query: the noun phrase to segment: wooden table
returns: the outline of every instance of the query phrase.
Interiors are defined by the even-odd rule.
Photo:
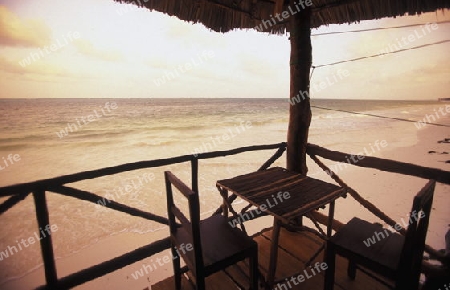
[[[232,211],[235,216],[238,214],[233,210],[228,198],[228,193],[231,192],[245,200],[258,209],[274,216],[274,224],[272,234],[272,242],[271,246],[269,268],[267,276],[267,284],[271,289],[274,283],[278,252],[278,243],[279,235],[282,223],[288,224],[293,222],[297,218],[326,205],[329,204],[329,217],[327,229],[327,237],[331,236],[331,226],[334,215],[334,203],[336,199],[346,194],[346,189],[317,179],[311,178],[279,167],[275,167],[267,170],[254,172],[229,179],[217,181],[217,186],[223,198],[223,206],[224,214],[228,216],[228,209]]]

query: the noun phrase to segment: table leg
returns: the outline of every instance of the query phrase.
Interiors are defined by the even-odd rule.
[[[330,238],[332,234],[332,225],[334,220],[335,202],[334,200],[330,203],[329,208],[329,213],[327,229],[327,238]]]
[[[274,282],[276,270],[278,254],[278,245],[279,237],[281,226],[281,221],[275,218],[274,219],[274,224],[273,226],[272,237],[270,255],[269,268],[267,276],[267,287],[268,289],[272,289]]]
[[[326,240],[327,240],[331,237],[332,233],[332,226],[334,218],[335,205],[335,201],[331,201],[329,207],[329,212],[327,224],[327,231],[325,239]],[[322,250],[324,250],[326,245],[326,241],[305,264],[305,267],[309,266],[314,260],[320,254]],[[319,230],[321,230],[317,223],[314,219],[310,219],[317,225],[315,226],[319,228]]]
[[[219,188],[219,191],[223,199],[222,210],[224,216],[227,217],[228,217],[228,190],[226,189]]]

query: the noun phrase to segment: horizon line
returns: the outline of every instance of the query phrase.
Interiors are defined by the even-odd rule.
[[[255,97],[134,97],[130,98],[124,97],[59,97],[55,98],[43,97],[25,98],[21,97],[14,98],[8,98],[0,97],[0,100],[65,100],[88,99],[92,99],[121,100],[125,99],[134,100],[146,99],[167,100],[173,99],[180,100],[211,99],[224,100],[228,99],[237,100],[243,99],[250,100],[254,99],[269,100],[289,100],[288,98],[280,97],[267,98]],[[310,98],[311,101],[318,100],[348,101],[407,101],[443,101],[439,99],[449,99],[447,98],[421,99],[384,99],[362,98]]]

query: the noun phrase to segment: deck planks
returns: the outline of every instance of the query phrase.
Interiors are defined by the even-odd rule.
[[[279,243],[278,262],[276,274],[276,281],[283,277],[288,277],[294,274],[302,273],[304,269],[304,263],[310,258],[323,242],[320,238],[309,232],[304,231],[299,233],[290,232],[286,229],[282,229],[280,235]],[[356,290],[360,289],[383,290],[389,289],[360,271],[357,272],[356,281],[351,281],[347,276],[347,261],[338,256],[336,260],[336,269],[335,290]],[[237,281],[247,288],[248,282],[248,262],[241,262],[236,266],[227,268],[227,273],[221,272],[215,274],[207,278],[206,283],[208,290],[220,290],[239,289],[233,283],[227,274],[231,275]],[[307,268],[310,278],[296,285],[292,283],[289,284],[284,280],[286,287],[274,285],[274,290],[284,289],[293,290],[323,290],[324,272],[322,271],[313,276],[310,268]],[[271,230],[266,230],[253,237],[258,243],[260,271],[266,276],[269,262]],[[151,290],[174,290],[174,285],[173,276],[152,286]],[[190,283],[183,277],[183,289],[189,290],[193,289]],[[322,253],[315,259],[313,263],[323,261],[323,250]]]

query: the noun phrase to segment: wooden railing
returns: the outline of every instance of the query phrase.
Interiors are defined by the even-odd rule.
[[[349,154],[337,151],[333,151],[313,144],[308,144],[307,149],[307,153],[323,170],[329,174],[332,179],[341,186],[345,186],[348,192],[354,199],[368,210],[387,224],[399,231],[401,234],[405,234],[405,229],[401,227],[399,228],[395,221],[383,212],[368,200],[363,198],[358,192],[349,186],[335,173],[317,158],[317,156],[327,159],[343,163],[348,163],[348,158]],[[364,156],[364,158],[360,159],[356,162],[351,164],[357,166],[377,169],[383,171],[419,177],[426,179],[432,179],[445,184],[450,184],[450,172],[434,168],[420,166],[408,163],[368,156]],[[433,258],[443,263],[447,262],[443,252],[438,251],[428,245],[425,245],[425,251]],[[311,217],[324,225],[328,221],[326,217],[318,212],[315,212]],[[434,266],[424,261],[422,271],[433,271]],[[340,222],[335,220],[332,227],[337,230],[344,225]]]
[[[49,224],[49,216],[46,198],[46,192],[51,192],[95,203],[103,198],[95,194],[68,186],[64,184],[147,168],[153,168],[180,163],[191,162],[192,189],[198,193],[198,160],[207,159],[239,154],[246,152],[277,149],[276,153],[265,162],[258,170],[264,170],[271,166],[286,150],[286,142],[276,144],[242,147],[230,150],[201,153],[196,156],[192,155],[186,155],[170,158],[136,162],[110,167],[26,183],[8,186],[0,188],[0,197],[10,197],[0,205],[0,215],[17,204],[24,199],[31,193],[34,198],[38,227],[43,228]],[[95,279],[160,252],[170,247],[169,237],[164,238],[120,256],[58,279],[53,250],[52,239],[50,235],[40,241],[41,250],[44,263],[46,284],[36,289],[66,289],[74,287]],[[373,157],[367,156],[352,165],[371,168],[429,179],[434,179],[440,183],[450,184],[450,172],[401,162]],[[167,218],[146,212],[111,200],[103,206],[132,216],[136,216],[162,224],[168,225]],[[326,166],[318,160],[317,156],[330,160],[347,163],[347,153],[329,150],[312,144],[308,144],[307,151],[308,155],[322,167],[322,169],[327,170]],[[317,212],[311,217],[320,223],[326,224],[328,218]],[[370,210],[379,216],[376,208],[361,197],[358,201],[366,206]],[[439,256],[438,252],[428,246],[427,251],[435,256]],[[335,229],[339,228],[342,224],[336,220],[333,225]],[[380,216],[390,224],[394,221],[386,216]],[[335,175],[334,179],[339,184],[344,182]],[[229,202],[233,201],[237,197],[231,196]],[[215,213],[221,213],[222,206]],[[246,207],[244,211],[250,208]]]
[[[426,179],[433,179],[441,183],[450,184],[450,172],[439,169],[432,168],[386,159],[369,156],[364,156],[363,160],[358,158],[358,162],[352,163],[350,164],[357,166],[377,169],[383,171],[403,174],[406,175],[414,176]],[[348,157],[350,154],[337,151],[333,151],[313,144],[308,144],[307,149],[307,154],[311,156],[319,156],[323,158],[343,163],[348,163]]]
[[[261,166],[260,170],[267,168],[281,156],[286,149],[286,143],[242,147],[230,150],[201,153],[196,156],[192,155],[186,155],[170,158],[131,163],[68,175],[32,182],[8,186],[0,188],[0,197],[10,197],[0,205],[0,215],[17,204],[24,199],[31,193],[34,198],[38,227],[43,228],[50,224],[46,196],[46,192],[51,192],[95,203],[103,198],[90,192],[64,185],[70,183],[147,168],[154,168],[178,163],[191,162],[192,189],[198,193],[198,160],[207,159],[239,154],[246,152],[277,149],[276,153]],[[80,285],[160,252],[171,247],[169,237],[164,238],[120,256],[58,279],[54,255],[51,234],[45,238],[40,240],[41,251],[44,265],[46,284],[36,289],[67,289]],[[168,226],[168,218],[147,212],[110,200],[104,206],[111,209],[125,213],[132,216],[136,216]]]

